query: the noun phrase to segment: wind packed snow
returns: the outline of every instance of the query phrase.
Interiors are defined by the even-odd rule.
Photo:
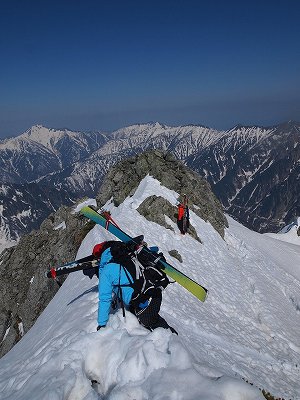
[[[64,220],[63,222],[58,225],[52,229],[57,230],[61,230],[59,229],[63,230],[66,229],[66,224]]]
[[[10,230],[8,226],[6,225],[5,224],[5,220],[1,215],[1,211],[0,214],[0,255],[4,249],[15,246],[16,244],[17,246],[18,240],[13,240],[9,239],[10,237]]]
[[[298,217],[296,221],[283,229],[278,233],[277,234],[271,233],[267,233],[268,236],[282,241],[291,243],[293,244],[300,245],[300,217]],[[299,230],[299,236],[298,233],[297,233]]]
[[[75,207],[74,212],[75,213],[79,212],[82,207],[90,205],[95,206],[97,206],[96,200],[94,199],[87,199],[87,200],[81,203]]]
[[[80,271],[70,275],[54,298],[33,327],[11,351],[0,360],[0,387],[1,399],[86,400],[102,399],[117,400],[172,400],[251,400],[264,399],[258,387],[270,391],[274,396],[300,400],[300,338],[300,258],[298,246],[250,231],[230,218],[225,240],[208,224],[191,211],[191,221],[203,243],[201,244],[188,235],[182,236],[174,224],[174,232],[148,221],[135,210],[145,197],[155,194],[165,197],[173,204],[177,203],[178,194],[161,186],[159,182],[148,176],[141,183],[135,194],[115,208],[110,201],[106,206],[119,225],[132,236],[144,234],[148,245],[158,244],[169,262],[209,289],[209,295],[205,303],[200,302],[178,284],[169,285],[165,291],[161,313],[178,332],[179,336],[161,328],[151,333],[139,325],[135,317],[127,311],[125,320],[120,310],[111,315],[107,327],[97,332],[98,280],[86,278]],[[99,226],[95,227],[85,238],[78,252],[77,258],[89,255],[94,244],[114,237]],[[182,263],[171,257],[167,252],[175,248],[182,256]]]
[[[24,335],[24,329],[23,322],[19,322],[18,325],[18,330],[21,337]]]
[[[1,343],[4,342],[4,341],[6,338],[10,330],[10,325],[6,330],[2,340]]]

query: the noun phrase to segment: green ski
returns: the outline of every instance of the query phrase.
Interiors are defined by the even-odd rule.
[[[173,279],[196,297],[201,301],[204,302],[207,296],[207,289],[196,282],[165,261],[160,259],[156,261],[161,268],[169,277]],[[114,224],[108,213],[105,213],[104,216],[99,213],[93,208],[90,206],[85,206],[81,209],[81,213],[85,216],[101,226],[110,232],[119,239],[124,242],[135,241],[132,237],[127,234]],[[154,259],[157,257],[150,252],[145,246],[142,251],[152,254]]]

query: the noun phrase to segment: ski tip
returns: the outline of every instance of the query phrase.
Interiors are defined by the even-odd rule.
[[[86,206],[94,211],[98,212],[98,210],[96,206],[92,205],[90,205]]]
[[[205,297],[203,301],[203,302],[206,301],[209,296],[209,292],[208,289],[205,289],[206,291]]]
[[[92,205],[86,205],[82,207],[79,211],[79,212],[83,214],[89,210],[90,210],[94,211],[98,213],[98,211],[97,207],[96,207]]]

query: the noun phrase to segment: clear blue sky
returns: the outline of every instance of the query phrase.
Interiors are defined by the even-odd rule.
[[[159,1],[43,0],[5,0],[0,4],[0,138],[19,134],[34,124],[40,123],[50,127],[66,127],[76,130],[111,130],[137,122],[159,121],[166,124],[175,125],[191,123],[226,129],[238,123],[272,125],[289,119],[300,120],[300,2],[288,0],[215,1],[163,0]]]

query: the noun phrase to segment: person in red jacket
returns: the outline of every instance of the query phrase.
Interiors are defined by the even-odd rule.
[[[179,203],[177,207],[178,208],[177,221],[177,225],[182,235],[184,235],[186,234],[189,227],[189,210],[187,204],[185,204]]]
[[[184,205],[180,203],[178,206],[177,224],[179,229],[182,235],[186,233],[184,230],[184,221],[185,209]]]

